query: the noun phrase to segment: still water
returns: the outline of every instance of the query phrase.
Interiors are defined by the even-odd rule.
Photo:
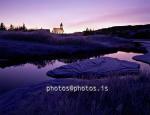
[[[51,61],[47,61],[43,64],[37,62],[33,64],[29,63],[24,64],[15,66],[11,66],[3,68],[0,68],[0,94],[4,93],[5,92],[9,91],[16,88],[20,88],[26,86],[40,83],[40,82],[49,80],[54,78],[51,78],[46,75],[46,74],[48,71],[54,69],[63,65],[65,65],[72,62],[73,61],[67,60],[53,60]],[[132,57],[139,55],[143,55],[139,53],[128,53],[119,51],[119,52],[111,54],[104,55],[104,57],[109,57],[116,58],[122,60],[126,60],[131,62],[135,62],[141,65],[140,69],[142,71],[150,71],[150,67],[148,64],[133,60]],[[94,58],[98,58],[99,57],[94,57]],[[100,57],[102,56],[98,56]]]

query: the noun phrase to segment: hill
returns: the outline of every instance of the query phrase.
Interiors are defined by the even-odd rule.
[[[83,31],[84,35],[91,34],[102,34],[121,37],[127,38],[131,38],[144,39],[150,39],[150,24],[146,24],[148,25],[140,25],[130,26],[132,25],[124,26],[118,26],[107,28],[101,29],[94,31],[89,31],[91,32],[87,31],[89,32],[85,31],[84,32]]]

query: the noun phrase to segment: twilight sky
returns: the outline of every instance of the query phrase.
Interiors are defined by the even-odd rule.
[[[140,24],[145,24],[150,23],[150,0],[0,0],[0,22],[4,22],[8,27],[10,24],[14,24],[15,26],[22,25],[24,22],[28,28],[49,28],[52,30],[53,27],[59,27],[60,22],[63,22],[64,26],[65,32],[70,32],[81,31],[88,27],[92,29],[98,29],[100,28],[121,25],[126,25],[133,24],[131,25]]]

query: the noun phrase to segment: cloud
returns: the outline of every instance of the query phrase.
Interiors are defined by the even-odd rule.
[[[105,15],[100,15],[96,17],[92,17],[92,16],[91,14],[91,18],[83,21],[74,22],[76,23],[69,25],[72,26],[81,26],[90,24],[95,23],[110,23],[115,22],[115,23],[119,22],[117,23],[125,22],[123,23],[136,22],[140,22],[138,23],[143,22],[143,24],[145,20],[147,24],[148,21],[150,24],[150,17],[147,15],[149,15],[150,7],[146,8],[134,9],[129,9],[122,11],[115,12]]]

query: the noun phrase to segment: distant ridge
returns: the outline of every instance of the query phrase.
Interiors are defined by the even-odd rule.
[[[91,32],[93,34],[103,34],[107,35],[116,36],[128,38],[135,38],[146,39],[150,39],[150,24],[145,24],[147,25],[133,25],[121,26],[117,26],[106,28],[96,30]],[[87,32],[85,31],[84,31],[85,33]]]
[[[150,24],[145,24],[147,25],[134,25],[120,26],[115,26],[101,29],[95,30],[98,31],[110,30],[114,29],[112,30],[116,29],[114,30],[122,29],[120,30],[125,30],[129,29],[127,30],[131,29],[135,30],[142,29],[150,29]]]

